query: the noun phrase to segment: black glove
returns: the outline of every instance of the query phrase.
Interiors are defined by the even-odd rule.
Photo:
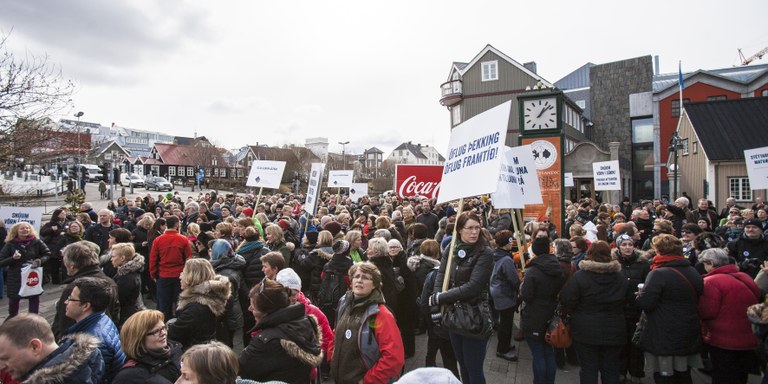
[[[438,307],[437,311],[430,314],[431,321],[436,325],[441,325],[442,319],[442,314]]]
[[[428,305],[431,307],[435,307],[439,306],[439,298],[440,292],[436,292],[429,296],[428,301]]]

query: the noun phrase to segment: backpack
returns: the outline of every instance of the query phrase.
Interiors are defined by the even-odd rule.
[[[324,268],[323,275],[318,292],[316,305],[328,318],[330,323],[335,325],[336,311],[339,301],[347,291],[348,287],[346,279],[347,275],[328,268]]]

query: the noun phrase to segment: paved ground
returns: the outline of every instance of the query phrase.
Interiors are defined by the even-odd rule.
[[[530,352],[526,344],[515,342],[519,355],[519,362],[509,362],[495,356],[496,344],[495,334],[488,345],[485,363],[485,372],[488,383],[504,383],[517,384],[529,383],[533,381]],[[46,285],[40,304],[40,313],[52,323],[55,311],[55,303],[59,298],[64,286]],[[410,371],[423,366],[426,352],[427,335],[419,335],[416,340],[416,355],[406,361],[406,370]],[[566,366],[566,370],[558,370],[556,377],[556,383],[577,383],[579,379],[578,375],[579,367]],[[91,202],[96,210],[106,207],[107,200],[92,199],[98,197],[97,184],[89,183],[86,188],[88,198],[87,201]],[[0,300],[0,321],[5,320],[8,312],[8,300],[5,298]],[[693,379],[693,383],[711,383],[710,378],[695,371]],[[147,192],[142,188],[136,188],[132,195],[126,187],[126,192],[128,197],[144,196]],[[198,192],[192,192],[187,188],[185,191],[180,191],[184,198],[189,195],[197,196]],[[761,379],[757,376],[750,376],[749,384],[759,384]],[[242,345],[236,336],[235,351],[241,351]],[[146,300],[147,307],[154,307],[154,303]],[[23,301],[21,311],[26,310],[26,302]],[[651,379],[645,378],[643,383],[653,383]],[[152,195],[157,195],[157,191],[152,191]],[[220,190],[220,194],[229,193]],[[438,353],[438,365],[440,362],[440,358]],[[649,371],[646,377],[651,377]]]

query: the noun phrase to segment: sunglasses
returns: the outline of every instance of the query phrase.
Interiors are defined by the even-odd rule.
[[[260,285],[258,292],[259,297],[260,296],[262,296],[265,298],[273,305],[275,305],[275,304],[271,299],[270,297],[264,294],[265,286],[266,286],[265,282],[269,279],[265,277],[261,284]]]

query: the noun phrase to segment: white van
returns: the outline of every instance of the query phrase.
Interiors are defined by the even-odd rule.
[[[83,175],[88,181],[93,182],[98,182],[104,179],[101,168],[94,164],[80,164],[78,165],[86,170],[86,174]]]

